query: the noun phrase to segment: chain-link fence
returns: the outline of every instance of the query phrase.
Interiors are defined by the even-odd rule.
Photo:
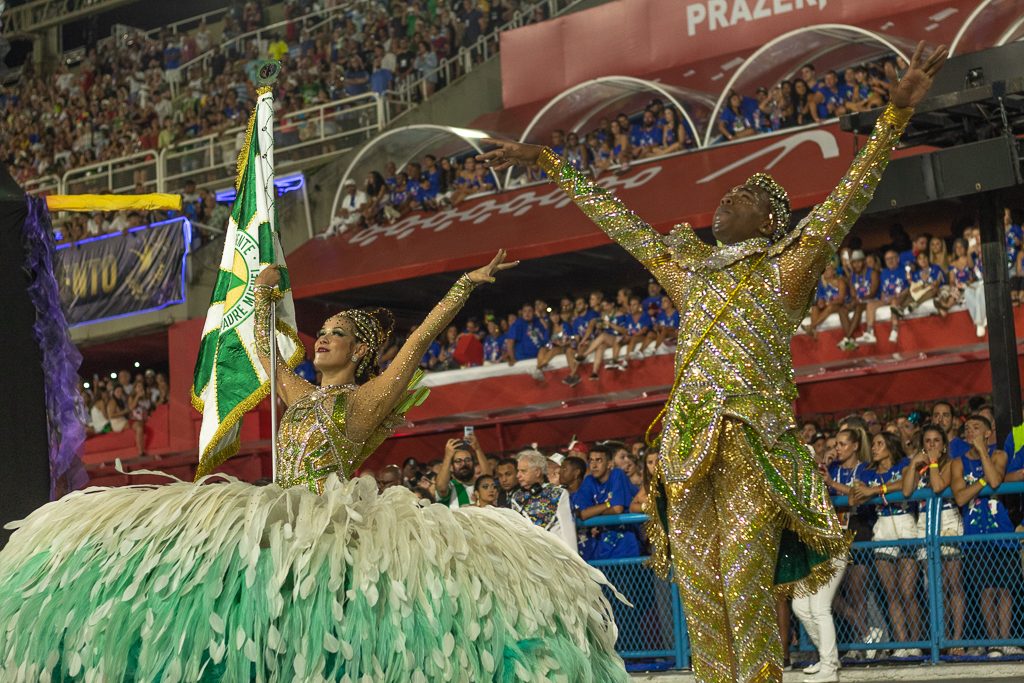
[[[1001,530],[992,524],[968,523],[967,534],[961,516],[986,515],[983,519],[994,519],[998,500],[990,489],[959,509],[948,490],[940,498],[927,489],[916,492],[911,500],[922,501],[923,510],[915,513],[916,502],[905,512],[878,517],[873,526],[873,541],[854,542],[832,608],[839,649],[844,666],[881,662],[1001,660],[1024,660],[1024,531]],[[640,558],[592,561],[633,606],[625,605],[609,594],[619,631],[617,650],[626,661],[638,668],[688,668],[690,659],[683,612],[677,586],[659,580]],[[814,647],[803,628],[793,618],[793,637],[789,650],[794,657],[814,658]],[[615,517],[605,516],[579,523],[584,526],[637,523],[645,519],[641,514]],[[1024,482],[1003,483],[999,495],[1024,493]],[[889,494],[888,503],[903,502],[900,494]],[[846,498],[835,498],[837,505],[846,505]]]

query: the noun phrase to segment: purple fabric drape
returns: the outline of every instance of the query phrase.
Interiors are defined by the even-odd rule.
[[[78,372],[82,359],[81,354],[72,342],[61,302],[53,267],[55,248],[50,217],[45,198],[27,196],[28,214],[23,231],[26,256],[25,269],[31,279],[28,292],[37,312],[33,332],[41,349],[45,383],[45,400],[48,420],[51,499],[55,499],[67,492],[84,486],[89,481],[79,456],[86,436],[86,410],[80,393]]]

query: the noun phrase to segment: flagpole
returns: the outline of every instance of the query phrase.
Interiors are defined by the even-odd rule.
[[[272,481],[276,484],[278,480],[277,473],[278,458],[277,447],[277,433],[278,429],[277,408],[277,389],[276,385],[277,369],[276,309],[276,302],[272,300],[270,306],[269,339],[271,339],[269,364],[270,370],[271,431],[272,439]]]

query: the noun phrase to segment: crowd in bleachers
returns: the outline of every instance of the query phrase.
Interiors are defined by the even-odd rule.
[[[557,303],[539,299],[521,305],[516,312],[485,311],[483,319],[470,318],[463,324],[449,326],[421,359],[421,368],[433,372],[536,360],[533,376],[540,381],[555,359],[563,356],[570,372],[562,381],[572,387],[586,377],[595,381],[603,371],[627,371],[631,362],[674,350],[679,312],[653,278],[644,291],[620,287],[610,299],[601,291],[562,296]],[[888,313],[890,343],[898,343],[900,319],[925,315],[947,316],[950,311],[966,308],[976,326],[977,336],[984,336],[986,327],[980,229],[971,224],[953,241],[923,233],[911,239],[898,223],[890,229],[891,244],[865,254],[858,236],[851,236],[821,277],[813,303],[801,329],[814,337],[823,324],[832,324],[844,331],[839,346],[846,351],[877,343],[875,323]],[[1024,232],[1021,211],[1005,209],[1003,218],[1014,305],[1024,302]],[[397,352],[403,339],[395,337],[381,357],[385,365]]]
[[[315,123],[287,115],[302,109],[372,91],[383,93],[402,81],[425,79],[417,97],[426,97],[445,83],[437,64],[522,12],[529,21],[544,20],[545,15],[526,11],[531,5],[524,0],[461,1],[452,3],[351,1],[345,11],[333,11],[341,2],[316,3],[311,0],[287,0],[284,7],[287,24],[276,34],[244,37],[264,25],[264,0],[234,2],[217,35],[203,21],[195,31],[178,34],[166,30],[154,37],[136,32],[106,48],[89,47],[82,62],[73,67],[61,62],[54,72],[35,72],[30,62],[18,84],[0,87],[0,114],[6,133],[0,141],[0,158],[21,182],[136,153],[157,153],[170,145],[244,126],[256,96],[251,74],[261,59],[280,59],[284,72],[276,88],[277,117],[282,134],[307,135]]]
[[[967,309],[975,325],[978,338],[985,335],[987,324],[984,291],[980,227],[966,225],[953,240],[921,233],[912,240],[898,224],[891,227],[890,244],[876,251],[863,251],[856,236],[850,238],[836,260],[828,265],[821,277],[804,331],[814,336],[818,327],[832,315],[837,315],[843,336],[838,345],[845,350],[854,350],[860,345],[871,345],[877,342],[875,324],[879,311],[887,311],[890,317],[889,342],[898,343],[900,320],[910,315],[928,313],[945,317],[951,309],[962,306]],[[1013,303],[1019,305],[1024,291],[1024,232],[1022,211],[1005,208],[1003,223]]]
[[[85,409],[87,413],[86,426],[87,435],[92,436],[110,433],[116,433],[130,429],[134,432],[137,451],[139,456],[145,455],[145,423],[150,414],[159,406],[167,403],[169,387],[166,375],[151,369],[131,371],[123,369],[106,376],[94,375],[91,381],[84,382],[81,391]]]
[[[1023,531],[1019,498],[981,498],[978,494],[985,485],[997,490],[1003,483],[1024,481],[1024,445],[1011,434],[1004,444],[996,443],[993,408],[980,396],[955,404],[943,400],[917,410],[867,410],[836,419],[802,421],[800,432],[833,496],[849,496],[851,505],[836,509],[841,521],[858,542],[925,539],[926,503],[889,501],[885,496],[897,492],[908,496],[925,487],[950,496],[942,507],[942,536],[975,536]],[[420,454],[376,473],[380,489],[404,485],[425,499],[458,508],[471,505],[510,507],[553,531],[551,516],[519,505],[525,497],[568,498],[575,523],[577,550],[587,560],[639,557],[648,553],[642,527],[612,523],[607,526],[585,527],[579,521],[644,510],[649,485],[658,465],[657,453],[638,438],[586,444],[576,440],[541,454],[533,443],[516,455],[485,453],[474,433],[468,430],[465,439],[448,441],[444,454]],[[833,603],[845,642],[915,642],[927,632],[916,587],[925,570],[926,548],[919,546],[855,548]],[[1024,621],[1011,615],[1013,593],[1024,588],[1019,542],[952,543],[942,548],[942,577],[948,639],[958,640],[973,637],[992,640],[1021,638]],[[892,650],[851,650],[845,654],[846,660],[924,657],[921,650],[897,647]],[[987,648],[951,648],[947,655],[997,657],[1023,655],[1023,649],[1009,645]],[[785,603],[779,603],[784,642],[796,646]],[[882,503],[865,503],[881,495]],[[973,599],[977,611],[964,604]]]
[[[896,68],[903,65],[894,57],[844,69],[842,80],[832,69],[819,78],[812,63],[804,64],[798,77],[782,81],[770,89],[759,87],[754,98],[732,91],[717,121],[717,141],[733,140],[801,125],[811,124],[846,114],[882,106],[888,101],[890,83],[895,82]],[[356,179],[348,179],[330,226],[320,236],[325,238],[370,226],[394,222],[411,212],[437,210],[456,205],[473,196],[490,192],[497,187],[496,179],[489,170],[475,163],[473,152],[449,157],[426,156],[421,162],[412,162],[400,170],[390,161],[383,170],[372,170],[360,186]],[[655,97],[637,114],[618,113],[613,119],[603,118],[590,132],[553,130],[548,146],[575,167],[596,177],[609,172],[625,172],[633,162],[697,147],[696,134],[685,117],[676,108]],[[544,172],[534,165],[511,179],[516,186],[544,179]]]
[[[907,67],[900,58],[891,57],[844,69],[841,75],[833,69],[819,77],[813,64],[807,63],[799,69],[799,76],[784,80],[769,89],[765,87],[758,87],[754,98],[734,91],[729,95],[716,123],[719,143],[792,127],[816,123],[850,113],[863,111],[882,106],[888,102],[890,85],[896,82],[897,69]]]

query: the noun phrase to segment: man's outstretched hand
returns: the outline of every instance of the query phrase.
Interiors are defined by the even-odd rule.
[[[914,107],[925,98],[933,83],[934,78],[945,62],[948,56],[948,50],[945,45],[940,45],[925,61],[924,56],[925,44],[923,40],[917,45],[906,72],[896,85],[891,89],[890,102],[897,107]]]
[[[517,165],[530,165],[536,162],[543,148],[542,146],[514,142],[509,140],[485,138],[481,141],[488,145],[494,145],[494,149],[476,156],[476,161],[485,164],[495,171],[499,171]]]

